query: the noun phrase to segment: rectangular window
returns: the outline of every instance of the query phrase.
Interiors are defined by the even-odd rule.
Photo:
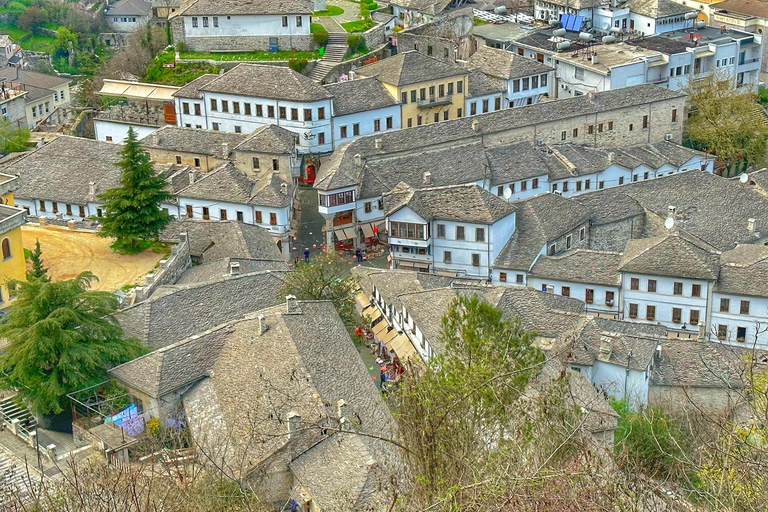
[[[428,45],[427,50],[427,55],[431,56],[433,52],[433,47],[430,45]]]
[[[531,88],[533,89],[537,89],[538,87],[538,75],[531,77]]]
[[[52,201],[52,212],[54,213],[58,213],[58,203],[54,201]]]
[[[555,255],[557,251],[557,248],[556,243],[554,243],[549,246],[549,255]]]
[[[193,28],[197,28],[198,26],[198,18],[196,17],[192,17],[192,26]]]
[[[426,240],[425,234],[426,228],[424,224],[419,224],[400,222],[391,222],[390,224],[391,236],[405,239]]]
[[[675,323],[681,323],[682,315],[682,309],[680,308],[673,308],[672,311],[672,322]]]
[[[373,123],[373,128],[374,132],[382,131],[381,130],[381,120],[379,119],[375,119]]]
[[[574,128],[572,131],[572,135],[574,138],[578,137],[578,128]]]
[[[531,188],[533,189],[537,189],[539,186],[539,180],[538,178],[534,178],[533,180],[532,178],[532,184]]]
[[[204,207],[202,208],[203,214],[203,219],[206,220],[210,220],[209,209],[208,207]]]
[[[242,133],[242,127],[237,125],[235,125],[234,128],[234,132],[237,133]]]
[[[32,108],[32,115],[33,117],[37,117],[37,108],[38,107],[34,106]]]
[[[436,112],[434,115],[434,121],[435,123],[439,122],[439,112]]]
[[[575,79],[579,80],[583,80],[584,78],[584,69],[582,68],[578,68],[577,66],[574,71],[574,75]]]
[[[644,175],[643,179],[646,180],[649,178],[649,172],[645,172]]]
[[[501,109],[501,99],[500,97],[496,97],[494,101],[494,109],[497,111]]]
[[[598,186],[598,187],[600,190],[604,189],[605,183],[604,181],[599,181]]]
[[[445,110],[443,113],[443,120],[447,121],[448,119],[449,121],[449,110]]]
[[[521,285],[524,284],[524,275],[522,274],[516,274],[516,283]]]
[[[700,297],[701,295],[701,285],[699,284],[693,284],[692,287],[692,291],[691,293],[692,297]]]
[[[200,158],[194,158],[194,166],[196,167],[200,167]]]
[[[220,220],[227,220],[227,210],[225,209],[220,209]]]
[[[474,253],[472,253],[471,256],[472,265],[476,267],[480,266],[480,254]]]
[[[256,104],[255,106],[256,116],[261,117],[263,117],[263,106],[260,104]]]
[[[740,303],[740,314],[745,315],[749,315],[750,309],[750,301],[746,300],[741,300]]]
[[[633,303],[629,303],[629,314],[630,318],[637,318],[638,312],[638,304]]]
[[[585,292],[585,302],[591,305],[594,301],[594,290],[592,289],[586,289]]]
[[[359,123],[354,123],[353,126],[353,136],[359,136],[360,134],[360,127]]]
[[[457,118],[461,118],[463,114],[463,110],[462,108],[458,108],[457,111]]]
[[[260,211],[255,211],[255,222],[259,224],[262,223],[262,212]]]
[[[590,179],[586,179],[584,182],[584,189],[586,190],[590,190],[591,186],[591,181]]]
[[[572,237],[571,235],[567,235],[566,238],[566,249],[570,249],[572,245]]]
[[[407,127],[409,128],[413,126],[413,120],[412,118],[408,118],[407,121]]]
[[[419,91],[419,99],[422,100],[422,101],[426,99],[426,88],[421,88]]]
[[[633,290],[639,290],[639,278],[631,278],[630,285],[630,289]]]
[[[719,324],[718,327],[717,332],[717,336],[719,340],[725,340],[727,336],[727,325],[721,324]]]
[[[576,180],[576,190],[577,192],[582,190],[582,181],[578,180],[577,182]]]
[[[390,116],[386,118],[386,125],[385,123],[386,129],[392,129],[393,127],[393,118],[394,117]]]
[[[698,325],[699,321],[699,310],[691,310],[689,320],[690,318],[690,324],[693,325]]]
[[[649,279],[647,283],[647,291],[650,293],[655,293],[657,290],[657,281],[655,280]]]
[[[320,120],[324,120],[325,118],[325,108],[323,107],[318,107],[318,119]]]
[[[456,240],[465,240],[465,230],[464,226],[456,226],[455,233]]]
[[[274,106],[270,105],[267,108],[267,113],[268,113],[267,117],[272,118],[276,117],[275,116],[275,111]]]
[[[347,126],[340,126],[340,138],[347,138]]]
[[[242,222],[244,222],[244,215],[242,211],[237,211],[236,214],[237,221]]]
[[[737,341],[740,342],[744,342],[746,338],[746,327],[737,327]]]
[[[562,190],[563,192],[567,192],[568,191],[568,187],[569,183],[570,182],[566,181],[564,182],[563,183]]]
[[[282,119],[287,119],[287,111],[286,107],[279,107],[279,118]]]
[[[581,227],[579,231],[579,239],[580,241],[584,241],[585,239],[585,227]]]
[[[279,170],[279,159],[273,159],[272,162],[272,166],[273,170]]]
[[[418,116],[417,117],[417,126],[421,126],[423,123],[423,119],[421,115],[420,115]]]
[[[683,283],[681,282],[674,282],[673,287],[673,294],[676,295],[682,295],[683,293]]]
[[[238,102],[233,102],[233,113],[236,114],[240,114],[240,103]]]
[[[364,212],[367,213],[371,213],[372,209],[372,203],[370,202],[365,202],[364,205]]]
[[[530,80],[527,77],[522,79],[522,90],[525,91],[530,89],[529,84]]]
[[[288,16],[282,16],[282,26],[284,27],[288,27]]]
[[[647,129],[648,127],[648,117],[649,116],[645,115],[643,117],[643,129]]]
[[[72,209],[71,204],[66,204],[65,206],[66,210],[66,214],[71,216],[72,214]]]
[[[219,25],[219,18],[216,16],[215,15],[212,19],[213,25],[214,27],[218,27]]]
[[[721,298],[720,303],[720,307],[719,311],[722,312],[729,312],[730,306],[730,299],[725,298]]]
[[[259,158],[257,157],[252,157],[252,163],[253,169],[259,169],[260,165],[259,164]]]
[[[277,218],[276,213],[270,213],[270,225],[277,225]]]
[[[614,130],[613,129],[613,121],[609,121],[608,124],[608,128],[606,128],[610,131]]]
[[[614,292],[610,291],[606,291],[605,294],[605,304],[609,306],[612,306],[614,302]]]
[[[298,108],[291,108],[291,120],[299,120]]]
[[[463,83],[462,81],[458,81],[456,84],[456,87],[457,93],[463,93]]]
[[[414,88],[414,90],[410,91],[410,99],[411,103],[413,103],[417,101],[417,96],[416,98],[417,92]]]
[[[624,183],[624,177],[622,176],[623,177],[619,177],[618,184],[621,185]]]
[[[453,93],[453,82],[451,82],[447,84],[447,93],[448,95],[452,95]]]
[[[588,134],[593,134],[594,132],[594,125],[588,125]]]
[[[244,103],[244,111],[245,115],[250,116],[251,116],[252,112],[250,103]]]
[[[677,109],[673,109],[672,112],[672,122],[676,122],[677,114]]]
[[[202,17],[202,25],[204,28],[209,26],[209,19],[207,16],[203,16],[205,17]]]
[[[540,86],[542,87],[546,87],[547,85],[547,75],[545,74],[541,75],[540,76]]]
[[[477,102],[474,102],[470,103],[470,115],[476,115],[477,113]]]
[[[401,102],[402,104],[406,104],[408,103],[407,98],[408,100],[408,96],[407,92],[402,92],[401,95]]]
[[[176,160],[176,164],[180,165],[182,163],[182,159],[181,156],[177,155],[175,158]]]
[[[482,109],[483,113],[487,113],[489,110],[489,101],[488,99],[484,99],[483,101],[482,99]]]
[[[499,274],[499,278],[500,282],[507,282],[507,273],[505,272],[500,272]]]
[[[222,112],[228,112],[228,101],[226,100],[222,100],[221,103],[221,108]]]
[[[650,321],[654,321],[655,319],[656,307],[652,305],[647,305],[646,308],[646,319]]]
[[[603,123],[599,123],[598,126],[598,133],[602,133],[603,132],[603,128],[604,124]]]
[[[514,80],[513,81],[513,92],[519,92],[520,90],[520,80],[518,79]]]
[[[525,180],[520,182],[520,190],[522,191],[526,191],[527,189],[527,184],[528,184],[527,180]]]
[[[211,99],[210,102],[210,107],[212,111],[217,111],[218,109],[217,104],[217,100],[215,99]]]
[[[446,237],[446,226],[443,224],[437,224],[437,238],[445,239]]]
[[[194,214],[192,205],[186,205],[186,213],[188,218],[190,218],[190,219],[194,217]]]
[[[476,241],[479,242],[485,242],[485,229],[483,228],[478,227],[477,229],[476,227]]]
[[[445,86],[444,84],[440,84],[438,87],[438,93],[439,97],[444,97],[445,95]]]
[[[562,286],[561,289],[561,295],[565,297],[570,297],[570,287],[566,286]]]
[[[302,27],[302,23],[303,21],[301,16],[296,16],[296,27]]]
[[[565,141],[567,136],[567,132],[566,131],[562,131],[561,134],[561,140],[564,141]]]
[[[190,103],[184,102],[182,104],[182,108],[183,114],[188,114],[190,113],[189,104]]]
[[[452,263],[452,255],[451,251],[444,251],[443,254],[443,262],[446,263]]]

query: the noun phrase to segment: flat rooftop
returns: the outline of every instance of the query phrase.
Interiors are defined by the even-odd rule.
[[[473,34],[484,39],[500,42],[508,42],[515,41],[532,33],[535,29],[530,26],[509,22],[508,23],[496,24],[490,23],[473,27]]]

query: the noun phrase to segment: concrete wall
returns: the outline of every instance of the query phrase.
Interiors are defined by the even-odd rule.
[[[568,296],[586,302],[586,290],[589,289],[594,292],[594,298],[593,303],[586,305],[587,309],[618,314],[620,305],[619,296],[619,286],[606,286],[551,279],[546,276],[529,276],[527,285],[542,291],[547,291],[547,286],[552,285],[554,294],[559,295],[563,295],[563,285],[570,289]],[[614,302],[613,306],[606,305],[606,292],[613,292]]]
[[[128,136],[129,129],[133,128],[139,140],[144,138],[159,128],[156,126],[150,126],[126,123],[108,120],[103,120],[95,119],[94,124],[95,140],[110,142],[117,144],[122,144]]]
[[[706,324],[708,288],[711,284],[707,281],[638,274],[622,273],[623,303],[623,311],[626,319],[645,323],[660,324],[672,329],[681,329],[685,323],[688,331],[697,332],[702,324]],[[690,325],[690,314],[691,310],[697,310],[699,314],[699,325]],[[655,319],[651,321],[646,319],[647,305],[655,306]],[[673,314],[673,308],[681,308],[681,316],[679,324],[672,322]],[[683,282],[683,295],[674,295],[674,282]],[[701,285],[700,297],[693,297],[691,289],[694,284]],[[630,304],[638,304],[637,318],[630,318]],[[656,292],[648,292],[648,279],[656,279]],[[631,290],[631,278],[639,278],[639,290]]]
[[[340,144],[351,141],[360,136],[370,135],[376,133],[397,130],[401,128],[400,105],[394,105],[380,109],[340,116],[334,116],[333,123],[333,140],[334,148]],[[393,128],[389,130],[386,129],[386,121],[388,117],[392,117],[392,124]],[[374,131],[374,121],[378,119],[380,122],[380,127],[378,131]],[[354,124],[359,124],[359,135],[354,135]],[[346,127],[346,137],[342,138],[341,133],[342,127]]]

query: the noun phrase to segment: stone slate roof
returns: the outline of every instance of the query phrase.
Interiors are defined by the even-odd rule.
[[[201,88],[207,85],[221,75],[216,74],[204,74],[188,83],[176,91],[172,94],[174,97],[198,99],[202,99],[203,95],[202,96]]]
[[[585,304],[579,300],[532,289],[514,286],[504,287],[503,294],[496,305],[503,313],[503,318],[520,318],[522,325],[526,330],[535,332],[539,336],[546,338],[556,338],[571,330],[578,324],[580,317],[585,311]]]
[[[379,109],[399,104],[385,88],[380,81],[374,78],[364,78],[325,85],[325,89],[333,96],[334,116],[339,116]]]
[[[667,332],[665,327],[658,325],[627,322],[597,317],[586,319],[575,333],[568,337],[564,346],[557,350],[566,362],[589,366],[593,365],[600,356],[601,345],[610,345],[611,351],[607,362],[626,368],[628,363],[630,368],[641,371],[648,369],[651,364],[657,346],[666,340]]]
[[[494,186],[547,175],[551,178],[569,176],[570,174],[560,161],[551,154],[529,142],[515,143],[489,147],[485,149],[486,156],[491,174],[491,186]]]
[[[188,268],[183,273],[176,281],[175,285],[183,285],[200,283],[221,280],[231,275],[231,263],[239,263],[239,274],[248,274],[266,271],[289,271],[288,265],[277,252],[274,259],[262,259],[226,258]]]
[[[153,148],[171,151],[208,155],[220,159],[228,159],[232,149],[246,140],[250,136],[247,134],[181,127],[170,125],[166,125],[157,130],[141,141],[148,148]],[[227,155],[223,153],[223,143],[229,144]]]
[[[121,15],[130,15],[147,16],[151,9],[151,3],[143,0],[119,0],[110,5],[110,6],[104,13],[105,17]]]
[[[295,133],[273,124],[269,124],[258,128],[252,133],[246,136],[245,140],[235,148],[236,151],[255,152],[273,154],[294,154],[297,136]]]
[[[621,195],[628,196],[648,212],[655,215],[661,224],[666,217],[669,205],[676,207],[676,227],[722,251],[733,248],[737,243],[753,243],[768,234],[768,202],[765,195],[753,185],[740,183],[738,179],[726,179],[704,171],[692,170],[687,172],[673,174],[651,180],[634,182],[577,196],[573,199],[588,207],[590,211],[611,209]],[[754,233],[748,230],[748,218],[756,219]]]
[[[3,168],[4,173],[19,175],[19,187],[14,194],[19,198],[55,200],[64,203],[83,205],[98,199],[90,191],[89,183],[94,181],[97,195],[120,184],[121,171],[116,165],[120,158],[121,145],[82,138],[61,135]]]
[[[147,300],[120,311],[116,316],[126,335],[130,337],[135,337],[155,349],[168,346],[226,322],[239,318],[248,313],[272,306],[284,301],[284,297],[277,297],[283,285],[283,272],[268,271],[259,273],[233,276],[214,282],[206,282],[201,284],[162,287]]]
[[[588,212],[586,208],[572,200],[553,193],[545,193],[516,202],[517,210],[515,232],[496,258],[494,266],[499,268],[529,271],[533,262],[548,242],[556,239],[568,232],[574,230],[589,220]]]
[[[252,97],[287,100],[300,102],[324,100],[330,98],[331,94],[323,87],[308,77],[287,67],[242,63],[198,88],[202,92],[214,92]],[[180,90],[174,94],[180,96]]]
[[[452,77],[463,77],[468,72],[455,64],[448,63],[423,54],[413,49],[356,69],[356,74],[368,77],[375,77],[384,83],[400,87]]]
[[[591,100],[582,97],[564,98],[546,102],[438,123],[403,129],[359,138],[349,143],[339,146],[326,164],[320,170],[314,187],[320,190],[327,190],[356,185],[361,182],[361,170],[355,167],[354,157],[359,154],[369,165],[373,158],[413,151],[424,152],[425,148],[453,145],[458,145],[459,141],[480,141],[482,136],[540,123],[553,122],[580,116],[592,115],[610,110],[635,106],[663,100],[682,99],[684,94],[649,84],[644,84],[597,93]],[[382,150],[376,149],[375,140],[380,140]],[[396,179],[393,185],[400,181],[408,180]],[[476,131],[471,128],[476,123]]]
[[[491,77],[502,79],[514,79],[539,74],[546,74],[554,69],[535,60],[529,59],[516,55],[509,51],[485,46],[480,46],[477,50],[466,62],[467,69],[476,69]]]
[[[764,168],[760,170],[755,172],[749,173],[750,182],[754,183],[758,188],[762,189],[762,193],[768,197],[768,168]]]
[[[764,19],[768,18],[768,8],[765,2],[760,0],[726,0],[722,2],[718,2],[716,9],[716,12],[722,11],[726,13],[730,12],[744,14]]]
[[[629,8],[631,12],[651,18],[659,18],[678,15],[682,15],[688,12],[696,12],[696,9],[691,8],[670,0],[629,0],[626,4]]]
[[[421,12],[425,14],[436,15],[441,13],[447,6],[451,4],[451,0],[395,0],[389,3],[400,6],[404,8]]]
[[[609,286],[618,286],[620,282],[620,275],[617,270],[621,259],[621,254],[613,252],[606,252],[583,249],[569,251],[559,256],[540,256],[536,261],[530,271],[531,275],[549,279]]]
[[[722,293],[760,297],[768,297],[768,246],[756,245],[739,245],[734,249],[722,253],[720,257],[720,272],[718,280],[715,284],[714,291]]]
[[[628,240],[627,244],[618,269],[623,272],[678,277],[693,279],[716,280],[719,272],[718,264],[719,254],[713,247],[695,240],[689,236],[677,233],[673,233],[660,237]]]
[[[0,81],[12,81],[25,86],[25,89],[28,93],[24,101],[33,101],[52,94],[59,88],[64,85],[69,84],[71,80],[54,75],[51,75],[25,70],[15,66],[8,66],[0,69]]]
[[[467,98],[474,98],[494,94],[505,92],[505,89],[501,82],[484,74],[478,70],[470,69],[468,72],[468,85]]]
[[[577,9],[575,10],[597,7],[605,3],[600,0],[576,0],[572,1],[568,0],[550,0],[550,4],[551,3],[562,6],[567,6],[572,9]]]
[[[302,14],[312,14],[314,10],[312,2],[305,0],[196,0],[178,14],[187,16],[198,15],[237,15]]]
[[[496,196],[474,184],[414,189],[402,183],[383,196],[385,212],[388,216],[406,206],[427,221],[436,220],[443,220],[481,224],[491,224],[515,211],[514,205]]]
[[[255,225],[247,224],[233,220],[223,221],[206,221],[185,219],[181,220],[177,219],[170,223],[160,236],[161,241],[179,242],[181,233],[187,233],[190,247],[191,256],[202,263],[208,263],[228,258],[239,258],[261,260],[280,260],[282,256],[272,236],[267,229]]]
[[[270,173],[257,179],[252,178],[236,168],[232,162],[225,162],[213,170],[205,174],[189,186],[178,191],[178,196],[222,202],[260,206],[277,207],[285,207],[290,205],[290,196],[281,192],[281,183],[286,183],[275,173]],[[285,190],[290,191],[290,186]]]

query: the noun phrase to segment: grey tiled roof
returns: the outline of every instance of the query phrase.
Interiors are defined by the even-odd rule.
[[[720,259],[720,274],[714,288],[716,292],[759,297],[768,297],[768,246],[756,245],[740,245],[733,249],[722,253]]]
[[[258,272],[274,270],[277,271],[289,271],[287,263],[278,254],[274,257],[277,259],[256,259],[234,258],[226,258],[208,263],[204,263],[187,269],[183,273],[176,281],[175,285],[183,285],[200,283],[220,280],[230,276],[231,272],[230,263],[239,263],[239,274],[248,274]]]
[[[579,249],[567,252],[559,256],[540,256],[531,269],[530,274],[544,278],[574,282],[588,283],[609,286],[619,286],[620,276],[617,270],[621,257],[620,253],[595,251],[584,249]]]
[[[108,9],[104,13],[105,16],[126,15],[133,15],[144,16],[148,15],[151,9],[151,3],[143,0],[118,0],[110,5]]]
[[[539,74],[548,73],[554,69],[535,60],[529,59],[522,56],[516,55],[509,51],[485,46],[480,46],[477,51],[466,62],[466,67],[470,69],[476,69],[489,76],[502,79],[512,79]]]
[[[500,81],[490,77],[479,71],[472,69],[468,71],[468,86],[467,97],[471,98],[505,92],[504,87]]]
[[[386,215],[390,215],[403,207],[407,207],[427,221],[438,220],[443,220],[483,224],[491,224],[515,211],[514,205],[496,196],[474,184],[426,188],[415,190],[405,185],[406,196],[402,196],[403,186],[396,186],[392,193],[385,194],[383,198]]]
[[[534,332],[539,336],[546,338],[556,338],[573,329],[578,323],[581,315],[585,310],[585,304],[579,300],[532,289],[514,286],[504,287],[504,293],[496,305],[503,313],[503,318],[520,318],[522,326],[527,330]]]
[[[750,181],[755,183],[758,187],[762,189],[764,193],[768,196],[768,168],[764,168],[755,172],[749,173]]]
[[[516,224],[515,232],[497,257],[493,266],[504,269],[511,269],[528,271],[536,258],[547,242],[554,240],[570,231],[574,230],[589,219],[588,212],[586,208],[572,200],[553,193],[545,193],[515,203],[517,207]]]
[[[531,142],[522,142],[489,147],[485,151],[491,173],[491,185],[493,186],[546,175],[553,177],[564,177],[570,175],[561,162],[543,148],[534,146]]]
[[[277,207],[287,207],[290,203],[290,196],[281,192],[281,183],[285,183],[276,173],[269,173],[257,179],[252,178],[236,168],[232,162],[225,162],[215,169],[207,173],[187,187],[178,191],[178,196],[222,202],[260,206]],[[286,190],[290,194],[290,186]]]
[[[681,4],[670,0],[628,0],[627,5],[631,12],[652,18],[658,18],[677,15],[682,15],[688,12],[696,12],[696,9]]]
[[[410,151],[422,151],[427,148],[443,145],[457,145],[461,141],[480,141],[483,136],[534,124],[559,121],[573,117],[591,115],[610,110],[635,106],[663,100],[682,99],[684,94],[653,85],[645,84],[598,93],[590,100],[583,97],[566,98],[449,121],[393,131],[360,138],[338,147],[330,159],[320,170],[315,185],[319,190],[326,190],[359,184],[360,170],[354,167],[354,157],[359,154],[365,160],[375,156]],[[378,150],[375,145],[376,140],[380,141],[382,149]],[[395,179],[393,185],[400,181],[409,181],[401,179]],[[477,132],[471,128],[476,122]]]
[[[376,77],[382,82],[396,86],[405,86],[452,77],[463,77],[467,72],[462,67],[433,58],[414,50],[410,50],[365,66],[359,67],[356,71],[358,75],[369,77]]]
[[[374,78],[364,78],[326,85],[325,88],[333,97],[334,117],[383,108],[399,104],[384,87],[380,81]]]
[[[165,150],[209,155],[221,159],[228,158],[234,147],[245,141],[248,136],[247,134],[189,128],[166,125],[151,134],[142,141],[147,148],[155,148]],[[224,152],[223,143],[229,144],[226,156]]]
[[[284,302],[284,297],[278,297],[283,281],[284,272],[263,272],[261,273],[234,276],[217,281],[185,286],[162,287],[147,300],[120,311],[116,316],[127,336],[136,337],[155,349],[167,346],[228,321],[238,318],[248,313]]]
[[[200,92],[215,92],[253,97],[299,101],[316,101],[330,98],[331,94],[323,87],[308,77],[297,72],[287,67],[241,63],[222,75],[199,87]],[[175,95],[180,96],[178,90]]]
[[[71,80],[54,75],[39,73],[27,70],[14,66],[8,66],[0,69],[0,81],[10,81],[26,85],[25,89],[28,93],[24,101],[28,101],[38,99],[52,94],[60,87],[71,82]]]
[[[203,263],[208,263],[226,258],[238,258],[264,260],[274,260],[281,259],[281,254],[268,230],[259,226],[244,223],[233,220],[223,221],[186,220],[173,220],[160,236],[160,240],[176,242],[180,240],[180,233],[187,233],[192,257]]]
[[[183,15],[258,15],[281,14],[310,14],[314,12],[312,1],[302,0],[196,0],[178,14]]]
[[[297,136],[295,133],[273,124],[268,124],[257,129],[235,148],[236,151],[240,151],[255,152],[277,154],[294,154]]]
[[[67,136],[58,137],[3,168],[3,172],[19,175],[19,187],[15,193],[17,197],[25,199],[45,199],[81,205],[98,199],[90,193],[89,183],[94,181],[97,195],[120,184],[121,170],[116,165],[120,158],[121,146],[96,140]]]
[[[694,279],[716,280],[719,272],[718,264],[719,254],[714,248],[684,235],[674,233],[661,237],[628,240],[619,268],[623,272],[678,277]]]
[[[186,98],[201,99],[203,96],[201,92],[201,88],[220,76],[217,74],[204,74],[185,85],[172,94],[175,97]]]

